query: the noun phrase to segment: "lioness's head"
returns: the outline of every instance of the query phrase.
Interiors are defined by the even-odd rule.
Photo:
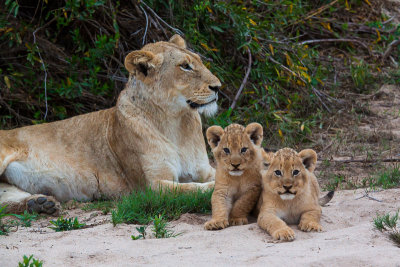
[[[258,168],[255,164],[261,165],[261,163],[256,161],[257,157],[260,157],[260,147],[263,137],[263,130],[261,125],[257,123],[251,123],[246,128],[238,124],[232,124],[223,129],[219,126],[213,126],[207,129],[206,136],[215,158],[217,162],[217,168],[222,168],[232,176],[241,176],[247,168]]]
[[[178,35],[174,35],[168,42],[158,42],[145,45],[141,50],[134,51],[128,54],[125,59],[125,66],[130,74],[130,79],[134,78],[145,85],[149,94],[164,100],[167,98],[170,104],[179,109],[189,109],[196,110],[207,115],[213,115],[217,110],[217,94],[221,84],[218,78],[211,73],[204,65],[198,55],[186,49],[185,41]]]
[[[283,148],[274,153],[269,153],[263,152],[264,164],[268,164],[268,169],[263,174],[263,183],[265,189],[277,194],[284,200],[292,200],[297,194],[301,193],[308,181],[308,172],[312,172],[314,171],[317,159],[317,155],[315,151],[311,149],[305,149],[298,153],[292,149],[288,148]]]

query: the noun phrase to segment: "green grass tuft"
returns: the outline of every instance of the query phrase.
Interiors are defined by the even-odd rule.
[[[136,191],[129,195],[122,198],[120,202],[117,203],[116,210],[112,211],[112,221],[114,225],[121,223],[136,224],[147,224],[152,221],[154,217],[161,215],[166,220],[171,220],[179,218],[182,213],[211,213],[211,201],[212,189],[205,192],[198,191],[196,192],[185,192],[174,190],[165,189],[163,190],[154,190],[150,188],[147,188],[142,191]]]
[[[14,216],[18,219],[20,220],[21,225],[25,227],[29,227],[31,226],[31,222],[37,220],[39,216],[37,213],[29,213],[26,209],[23,214],[11,214]]]
[[[33,255],[30,255],[28,258],[25,254],[23,257],[23,261],[18,263],[18,266],[21,267],[42,267],[43,265],[43,261],[40,261],[34,258],[33,259]],[[32,259],[32,263],[31,261]]]
[[[400,246],[400,232],[398,228],[399,215],[399,211],[398,211],[392,215],[389,213],[382,215],[377,215],[377,216],[373,221],[375,228],[382,232],[388,232],[389,236],[389,238],[399,246]]]
[[[49,227],[49,228],[54,230],[57,232],[74,230],[79,229],[85,226],[87,224],[81,223],[80,224],[76,216],[75,219],[70,218],[68,219],[64,219],[62,215],[61,217],[60,217],[56,220],[51,220],[50,223],[55,226]]]
[[[91,203],[86,203],[82,208],[82,210],[87,211],[98,210],[102,211],[104,215],[105,215],[109,213],[115,208],[116,204],[117,203],[113,200],[98,200],[100,201],[89,202]]]
[[[392,169],[387,169],[375,176],[376,177],[371,177],[369,180],[370,187],[373,188],[380,187],[384,189],[388,189],[398,187],[400,186],[400,167],[397,166]]]

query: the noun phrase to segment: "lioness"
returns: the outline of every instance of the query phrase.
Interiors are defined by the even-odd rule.
[[[313,173],[317,159],[317,155],[315,151],[311,149],[305,149],[298,153],[292,149],[288,148],[279,149],[276,153],[264,153],[263,158],[269,163],[268,170],[263,171],[262,178],[263,191],[262,192],[262,203],[258,219],[258,225],[265,230],[276,240],[293,240],[295,236],[294,231],[285,223],[292,224],[297,224],[301,231],[321,231],[323,227],[319,224],[321,215],[321,206],[330,201],[333,196],[333,191],[328,193],[325,197],[319,199],[320,191],[317,179]]]
[[[96,199],[101,196],[112,197],[127,193],[136,188],[147,186],[178,187],[183,190],[195,190],[213,187],[215,171],[209,164],[202,132],[200,113],[211,115],[217,111],[217,91],[222,83],[203,64],[199,56],[186,49],[185,41],[176,34],[167,42],[159,42],[145,45],[141,50],[130,52],[125,59],[125,66],[130,74],[125,89],[121,93],[115,107],[109,109],[74,117],[66,120],[5,131],[0,131],[0,171],[2,184],[0,184],[0,205],[8,204],[10,210],[17,212],[25,209],[53,214],[57,211],[59,207],[53,197],[60,201],[76,200],[85,201]]]
[[[260,195],[261,189],[261,176],[260,172],[262,164],[261,155],[261,144],[263,137],[263,130],[261,125],[257,123],[251,123],[246,128],[238,124],[232,124],[223,129],[219,126],[213,126],[207,129],[206,136],[217,163],[216,169],[215,186],[211,201],[212,205],[212,219],[204,224],[205,229],[210,230],[222,229],[230,225],[242,225],[248,223],[247,216],[254,207]]]

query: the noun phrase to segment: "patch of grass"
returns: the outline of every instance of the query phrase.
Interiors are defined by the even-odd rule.
[[[160,215],[166,220],[171,220],[179,218],[182,213],[211,213],[211,201],[212,189],[205,192],[200,191],[194,192],[184,192],[177,190],[163,189],[165,190],[155,190],[147,187],[144,191],[136,191],[127,196],[123,197],[116,205],[116,209],[112,211],[112,221],[114,225],[121,223],[125,223],[132,224],[136,223],[141,224],[147,224],[152,221],[155,217]]]
[[[335,175],[331,177],[329,181],[323,188],[323,190],[330,191],[334,191],[338,189],[354,189],[360,187],[351,181],[347,180],[345,176],[343,175]]]
[[[376,175],[367,179],[366,179],[365,183],[366,183],[372,188],[381,187],[379,188],[388,189],[398,187],[400,186],[400,167],[396,165],[396,167],[384,170]]]
[[[99,201],[98,201],[87,203],[82,207],[82,210],[87,211],[98,210],[102,211],[104,215],[108,214],[109,213],[114,209],[116,205],[115,201],[111,200],[101,200]]]
[[[179,235],[179,233],[177,234],[175,233],[169,228],[168,223],[163,217],[162,215],[158,215],[153,218],[153,225],[152,230],[156,238],[166,238],[175,237]]]
[[[54,230],[57,232],[63,231],[67,231],[79,229],[85,226],[87,224],[81,223],[80,224],[76,216],[74,220],[73,218],[65,219],[61,216],[56,220],[51,220],[50,223],[55,226],[49,227],[49,228]]]
[[[139,235],[135,236],[136,235],[131,235],[132,240],[136,240],[141,239],[139,238],[145,239],[146,235],[146,232],[147,226],[142,226],[140,227],[136,227],[137,232],[138,230]]]
[[[25,210],[23,214],[11,214],[14,216],[18,219],[20,220],[21,225],[25,227],[29,227],[31,226],[31,222],[37,220],[37,218],[40,216],[36,213],[29,213],[29,212]]]
[[[398,228],[399,212],[398,210],[394,215],[390,215],[390,213],[389,213],[382,215],[377,215],[373,222],[375,228],[382,232],[388,232],[389,238],[399,246],[400,246],[400,232]]]
[[[25,254],[23,257],[23,261],[18,263],[18,266],[21,267],[42,267],[43,265],[43,261],[38,260],[33,257],[33,255],[30,255],[28,258]]]

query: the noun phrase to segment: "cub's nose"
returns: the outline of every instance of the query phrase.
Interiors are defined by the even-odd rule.
[[[284,184],[283,188],[287,191],[289,191],[292,187],[292,185],[286,186]]]
[[[240,162],[239,164],[233,164],[231,163],[232,166],[236,169],[240,166]]]
[[[219,90],[220,86],[211,86],[210,84],[209,89],[217,93]]]

